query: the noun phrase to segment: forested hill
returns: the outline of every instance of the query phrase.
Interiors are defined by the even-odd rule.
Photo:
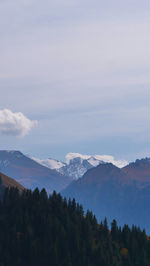
[[[93,214],[89,211],[84,215],[82,207],[73,200],[68,202],[59,195],[54,192],[49,198],[44,189],[41,192],[37,189],[32,192],[28,190],[24,191],[20,194],[16,188],[5,189],[5,194],[3,199],[0,203],[0,265],[3,266],[42,266],[101,266],[142,266],[150,266],[150,242],[144,231],[142,231],[138,228],[133,226],[131,230],[126,224],[121,230],[117,225],[115,220],[112,223],[111,230],[108,230],[107,219],[99,225]]]

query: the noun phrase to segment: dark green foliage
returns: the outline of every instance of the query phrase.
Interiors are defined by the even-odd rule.
[[[126,224],[122,229],[117,226],[117,222],[113,219],[111,230],[108,229],[107,218],[99,225],[96,219],[92,212],[88,211],[84,217],[83,208],[73,200],[68,201],[55,192],[49,197],[44,189],[40,192],[37,188],[32,192],[28,190],[20,194],[17,189],[11,189],[6,189],[3,200],[0,204],[0,266],[59,266],[146,266],[150,266],[150,242],[145,233],[145,232],[134,226],[130,229]]]

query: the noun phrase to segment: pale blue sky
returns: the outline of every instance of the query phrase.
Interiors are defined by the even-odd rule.
[[[150,156],[150,33],[150,1],[110,1],[60,0],[53,1],[25,0],[0,0],[0,33],[1,37],[0,48],[0,110],[6,108],[14,112],[21,112],[30,119],[38,121],[38,125],[30,131],[28,135],[20,138],[14,136],[1,134],[1,149],[18,149],[42,158],[51,157],[62,159],[67,152],[76,152],[92,154],[111,154],[118,158],[132,160],[138,157]]]

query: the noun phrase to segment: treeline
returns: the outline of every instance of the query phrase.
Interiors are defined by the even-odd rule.
[[[54,193],[48,197],[44,188],[41,192],[37,189],[32,192],[27,190],[20,194],[17,189],[6,189],[3,201],[0,202],[0,266],[89,266],[150,266],[150,242],[145,232],[134,226],[130,229],[126,224],[123,228],[118,227],[116,221],[113,221],[109,230],[106,219],[99,224],[93,214],[89,211],[84,215],[82,205],[76,204],[75,200],[67,200],[62,198],[60,194]]]

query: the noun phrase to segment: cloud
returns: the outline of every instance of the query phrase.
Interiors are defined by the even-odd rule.
[[[17,112],[15,113],[8,109],[2,109],[4,110],[0,110],[0,131],[2,134],[14,136],[24,137],[31,129],[37,125],[37,121],[33,121],[29,119],[20,112]]]
[[[149,51],[150,43],[150,37],[149,33],[150,23],[149,13],[150,1],[146,0],[142,1],[138,0],[128,0],[124,1],[116,0],[95,1],[83,0],[55,0],[45,0],[43,5],[42,1],[28,0],[0,0],[0,33],[2,37],[0,44],[0,82],[2,90],[0,101],[0,109],[7,108],[11,110],[20,110],[25,114],[36,116],[40,121],[40,125],[33,138],[25,138],[26,143],[16,139],[16,145],[24,145],[25,149],[32,146],[34,150],[49,154],[49,147],[55,147],[53,154],[57,157],[56,151],[63,156],[69,150],[76,150],[87,153],[99,153],[98,147],[101,146],[101,153],[112,154],[116,156],[132,153],[137,150],[139,153],[146,138],[146,151],[150,151],[150,133],[149,115],[150,83],[150,55]],[[11,138],[7,139],[7,144],[4,140],[2,145],[7,145]],[[36,138],[39,142],[40,148],[37,147]],[[12,101],[8,103],[8,94]]]
[[[71,160],[78,157],[84,160],[88,160],[93,166],[97,166],[99,163],[99,161],[102,161],[106,163],[111,163],[115,165],[120,168],[121,168],[127,165],[128,163],[128,161],[124,160],[115,160],[115,158],[113,156],[109,155],[88,155],[77,153],[68,153],[66,156],[66,163],[69,164]],[[93,159],[97,160],[97,164],[94,160],[94,164],[93,164]],[[91,160],[92,158],[92,162]]]
[[[111,163],[120,168],[121,168],[127,165],[128,163],[128,161],[124,160],[115,160],[115,158],[113,156],[109,155],[96,155],[94,156],[97,160],[101,160],[107,163]]]

